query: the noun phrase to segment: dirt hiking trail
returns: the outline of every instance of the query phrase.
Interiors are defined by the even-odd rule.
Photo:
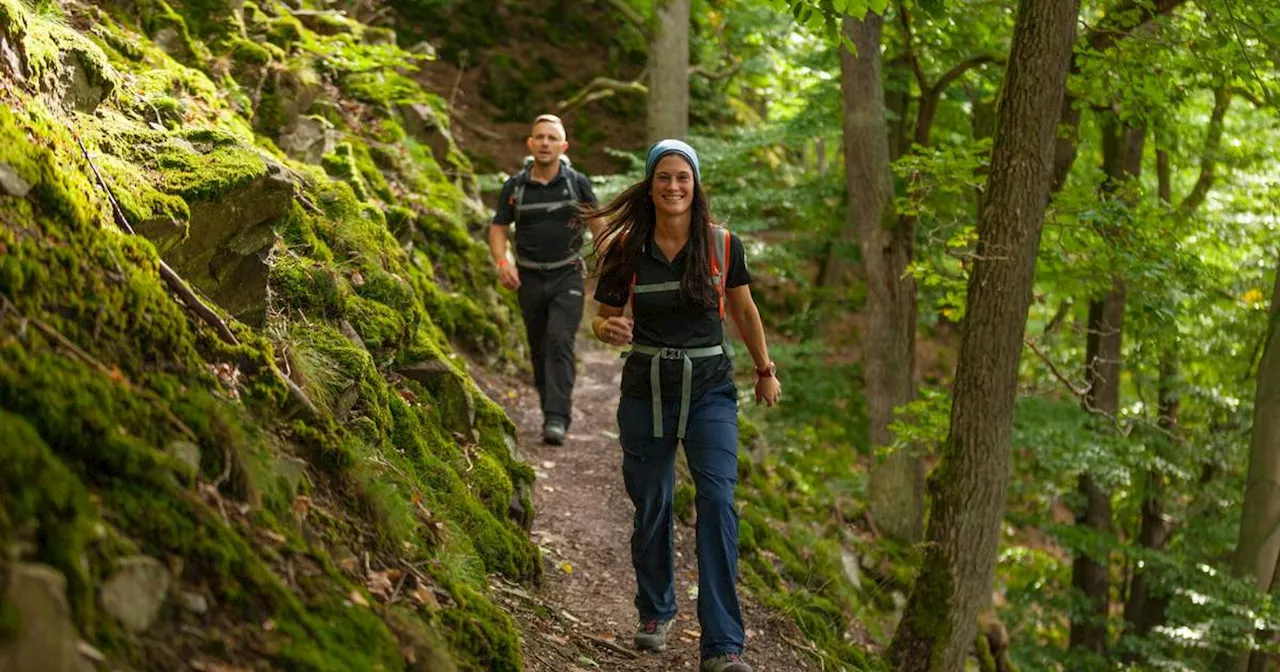
[[[697,577],[694,528],[676,521],[676,590],[679,613],[666,651],[659,654],[635,652],[631,639],[638,621],[633,603],[635,580],[630,561],[630,537],[634,509],[624,489],[616,417],[622,363],[617,353],[580,332],[577,343],[578,371],[571,431],[563,447],[541,444],[541,415],[536,390],[522,378],[496,375],[473,366],[473,375],[487,394],[504,406],[518,427],[521,455],[538,472],[533,494],[536,512],[532,535],[543,551],[545,579],[537,590],[506,583],[494,584],[496,599],[520,624],[525,669],[534,672],[645,671],[698,670],[699,658],[696,595]],[[739,585],[748,642],[745,657],[757,672],[817,670],[815,663],[795,647],[806,640],[794,625],[753,602]]]

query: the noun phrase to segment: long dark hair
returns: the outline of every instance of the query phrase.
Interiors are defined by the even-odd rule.
[[[605,252],[596,257],[592,273],[593,277],[627,278],[628,283],[635,273],[648,242],[653,236],[656,226],[656,213],[651,191],[654,176],[650,174],[615,197],[608,205],[590,212],[586,216],[604,218],[605,228],[595,247]],[[716,308],[719,304],[719,296],[710,276],[710,226],[714,224],[709,212],[709,201],[700,181],[695,178],[691,211],[690,232],[683,275],[680,282],[682,298],[702,308]]]

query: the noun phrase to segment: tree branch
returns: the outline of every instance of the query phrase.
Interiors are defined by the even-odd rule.
[[[1107,50],[1139,28],[1158,17],[1168,14],[1186,2],[1186,0],[1124,0],[1125,1],[1107,11],[1103,19],[1086,34],[1084,41],[1090,49],[1101,52]]]
[[[647,23],[644,17],[624,0],[602,0],[620,14],[635,28],[644,36],[647,42],[650,37]]]
[[[1231,101],[1231,95],[1224,86],[1214,90],[1214,108],[1208,123],[1204,148],[1201,158],[1199,175],[1191,190],[1179,205],[1179,210],[1185,214],[1189,214],[1199,208],[1207,196],[1216,178],[1216,168],[1223,130],[1225,116]]]
[[[1108,11],[1102,20],[1085,34],[1082,43],[1095,53],[1107,50],[1142,26],[1157,18],[1169,14],[1188,0],[1123,0],[1120,4]],[[1059,127],[1065,127],[1065,133],[1060,132],[1055,148],[1053,179],[1051,194],[1056,194],[1064,187],[1077,155],[1077,137],[1081,121],[1081,114],[1076,105],[1077,99],[1068,87],[1061,109]],[[1079,52],[1072,54],[1071,73],[1079,73]]]
[[[915,52],[914,45],[914,35],[911,25],[911,16],[904,3],[899,2],[898,12],[904,35],[904,59],[910,66],[922,93],[930,89],[926,76]]]
[[[724,70],[716,71],[709,70],[700,65],[690,66],[688,73],[691,76],[697,75],[713,81],[723,80],[733,76],[739,71],[743,63],[742,59],[731,59],[731,65]]]
[[[643,74],[635,81],[630,82],[604,77],[597,77],[590,82],[581,90],[568,99],[557,104],[558,112],[563,113],[581,105],[620,93],[648,94],[648,89],[642,82]]]

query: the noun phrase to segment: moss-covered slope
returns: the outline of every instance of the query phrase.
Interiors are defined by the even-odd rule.
[[[179,5],[147,0],[114,6],[40,5],[0,0],[0,501],[1,585],[17,586],[33,564],[59,572],[77,637],[103,654],[103,669],[214,669],[215,664],[286,670],[516,670],[521,665],[513,624],[485,598],[487,572],[530,581],[540,573],[537,552],[521,528],[531,521],[530,470],[516,455],[513,424],[475,386],[451,351],[461,346],[491,361],[510,359],[520,348],[511,305],[497,295],[481,249],[466,228],[481,221],[469,167],[440,120],[439,103],[401,74],[419,60],[394,46],[393,36],[326,11],[206,0]],[[161,575],[159,607],[142,622],[120,614],[116,592],[141,566]],[[12,598],[0,606],[0,658],[18,651],[36,623]],[[162,277],[162,262],[192,285],[218,319],[200,318],[194,300]]]

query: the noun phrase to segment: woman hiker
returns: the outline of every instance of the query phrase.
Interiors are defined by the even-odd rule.
[[[682,441],[696,489],[696,535],[699,581],[697,602],[701,636],[701,672],[751,672],[741,657],[746,639],[737,595],[738,521],[734,503],[738,445],[737,396],[723,321],[726,311],[737,323],[756,368],[755,399],[771,406],[779,401],[780,385],[768,355],[763,326],[748,285],[750,278],[741,241],[711,221],[695,150],[684,142],[664,139],[649,150],[645,177],[596,213],[606,223],[596,267],[598,311],[591,326],[598,339],[614,345],[631,345],[624,367],[617,418],[623,452],[623,477],[635,510],[631,547],[638,588],[635,600],[641,623],[634,640],[638,649],[663,651],[676,612],[673,525],[674,467],[677,441]],[[633,318],[624,317],[624,307],[631,301]]]

